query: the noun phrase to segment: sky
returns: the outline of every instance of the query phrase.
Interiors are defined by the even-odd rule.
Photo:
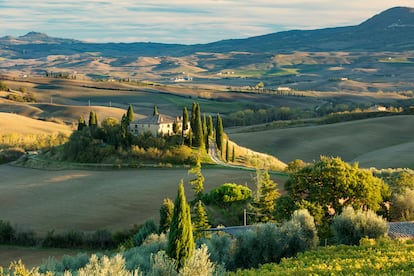
[[[42,32],[54,37],[69,38],[91,42],[152,42],[190,44],[204,43],[233,38],[243,38],[294,29],[315,29],[329,27],[356,25],[378,13],[392,7],[399,6],[414,7],[414,0],[253,0],[160,0],[73,0],[69,1],[51,0],[0,0],[0,37],[8,35],[21,36],[31,31]]]

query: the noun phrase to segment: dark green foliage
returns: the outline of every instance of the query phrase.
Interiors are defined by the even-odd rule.
[[[204,178],[201,171],[201,162],[200,157],[197,157],[196,165],[191,168],[188,172],[190,174],[194,174],[195,176],[195,178],[190,180],[190,184],[192,185],[192,189],[193,189],[196,200],[201,199],[203,194],[204,188],[203,184],[205,179]]]
[[[11,226],[10,222],[6,221],[0,220],[0,244],[10,244],[15,240],[16,230]]]
[[[92,111],[90,111],[89,117],[89,121],[88,125],[91,127],[92,127],[96,128],[98,124],[98,121],[96,112]]]
[[[178,125],[176,121],[174,121],[172,126],[172,130],[174,135],[177,135],[179,131],[179,129]]]
[[[229,160],[229,142],[230,141],[226,140],[226,146],[225,159],[228,163]]]
[[[80,116],[80,117],[78,121],[78,126],[77,130],[80,131],[81,131],[86,127],[86,123],[83,117],[84,116]]]
[[[170,198],[165,198],[163,201],[163,203],[160,209],[160,218],[159,233],[166,233],[170,228],[170,226],[173,214],[174,206],[174,204]]]
[[[320,160],[291,174],[285,186],[286,190],[293,200],[298,201],[303,199],[307,201],[320,204],[324,209],[325,217],[329,217],[328,205],[339,213],[344,205],[351,205],[355,208],[369,208],[373,210],[378,210],[384,198],[388,193],[388,188],[382,180],[373,176],[372,172],[367,170],[359,169],[357,164],[350,165],[339,158],[331,158],[322,156]]]
[[[414,191],[413,189],[405,188],[405,189],[398,193],[394,194],[391,200],[391,206],[390,215],[392,220],[397,221],[413,221],[414,219]]]
[[[186,107],[184,107],[183,110],[183,119],[182,134],[183,138],[185,135],[184,135],[186,131],[188,128],[188,124],[189,120],[188,116],[188,112]]]
[[[274,214],[274,219],[279,222],[288,221],[291,216],[296,209],[297,211],[297,205],[296,207],[295,203],[289,194],[284,194],[279,197],[276,200]]]
[[[191,117],[191,121],[192,139],[192,146],[200,148],[200,147],[204,146],[204,141],[203,136],[204,138],[203,132],[203,128],[201,118],[200,105],[194,102],[193,106],[193,110],[194,114],[192,113]]]
[[[335,239],[338,244],[358,245],[361,239],[365,237],[377,239],[386,235],[388,228],[386,221],[381,217],[377,215],[371,210],[364,211],[360,210],[354,211],[353,207],[347,206],[349,207],[344,208],[341,214],[334,217],[332,224],[332,228],[334,235]]]
[[[262,224],[254,226],[249,230],[236,236],[236,245],[234,255],[234,263],[236,268],[247,268],[256,267],[260,264],[271,262],[279,262],[282,258],[295,256],[299,252],[303,252],[310,249],[316,248],[319,242],[315,225],[312,216],[305,210],[301,210],[294,213],[290,221],[286,222],[280,226],[272,223]]]
[[[207,130],[208,134],[209,137],[213,137],[213,119],[211,115],[209,115],[208,118]]]
[[[153,111],[153,116],[159,115],[158,108],[155,104],[154,106]]]
[[[63,275],[64,271],[76,271],[86,266],[89,262],[89,254],[85,253],[80,253],[75,256],[71,256],[65,255],[63,256],[61,261],[58,261],[53,258],[49,258],[48,260],[44,261],[42,265],[39,268],[39,272],[42,273],[53,272],[55,276],[56,275]]]
[[[260,219],[262,222],[266,222],[270,220],[274,220],[273,213],[274,215],[275,205],[276,201],[280,194],[278,193],[277,185],[274,181],[270,179],[270,176],[267,170],[262,172],[259,178],[260,183],[258,185],[260,186],[259,190],[259,194],[258,201],[255,203],[257,211],[261,214]]]
[[[222,121],[220,114],[217,114],[216,125],[215,129],[216,135],[216,141],[217,147],[221,152],[223,149],[224,133]]]
[[[21,148],[6,148],[8,149],[0,150],[0,164],[8,163],[12,161],[14,161],[18,159],[25,154],[25,150]]]
[[[170,228],[170,233],[168,238],[168,242],[167,255],[174,259],[177,263],[177,267],[180,268],[183,266],[185,260],[190,256],[194,249],[194,242],[192,230],[192,226],[190,212],[190,208],[187,203],[184,190],[184,186],[183,181],[180,182],[178,190],[174,205],[174,211],[172,220]]]
[[[134,246],[140,246],[149,235],[158,232],[158,229],[153,220],[147,220],[137,233],[135,234],[133,238],[133,242]]]
[[[236,202],[250,200],[252,196],[252,192],[249,188],[245,186],[232,183],[226,183],[215,188],[208,193],[203,196],[203,201],[208,204],[212,203],[216,204],[220,206],[227,205]]]
[[[210,260],[218,264],[224,265],[226,269],[230,269],[231,270],[236,268],[234,262],[234,256],[233,256],[236,244],[236,240],[228,234],[219,232],[212,234],[210,238],[206,239],[201,239],[200,242],[206,244],[209,250],[210,256]]]
[[[232,155],[231,162],[235,162],[235,148],[233,144],[232,151]]]
[[[103,229],[105,230],[98,230],[94,232],[91,236],[87,238],[88,247],[90,248],[99,249],[103,249],[101,250],[115,248],[116,244],[114,238],[112,234],[109,230]]]
[[[198,200],[194,207],[194,215],[192,220],[193,222],[193,227],[195,235],[194,235],[197,240],[203,236],[202,230],[207,229],[211,227],[208,222],[208,217],[205,209],[201,201],[202,200]]]

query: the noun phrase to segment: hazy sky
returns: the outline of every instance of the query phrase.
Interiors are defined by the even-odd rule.
[[[355,25],[384,10],[396,6],[414,6],[413,0],[274,0],[160,0],[73,0],[69,1],[51,0],[0,0],[0,36],[10,35],[17,36],[23,35],[30,31],[43,32],[51,36],[77,39],[86,41],[107,42],[140,42],[144,41],[189,44],[210,42],[230,38],[241,38],[293,29],[310,29],[350,25]]]

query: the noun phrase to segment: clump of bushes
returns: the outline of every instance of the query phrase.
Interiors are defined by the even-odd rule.
[[[385,236],[387,232],[388,228],[386,221],[381,217],[377,215],[371,210],[364,211],[360,210],[355,211],[352,207],[349,206],[344,208],[341,214],[336,216],[333,219],[332,226],[334,237],[338,244],[354,245],[358,245],[361,239],[365,237],[376,239]]]
[[[224,205],[228,205],[235,202],[250,200],[252,196],[252,192],[251,189],[245,186],[232,183],[226,183],[215,188],[208,193],[203,196],[203,201],[207,204],[213,203],[221,206]]]

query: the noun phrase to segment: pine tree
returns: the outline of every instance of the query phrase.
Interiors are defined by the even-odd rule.
[[[224,133],[223,129],[222,120],[220,114],[217,115],[216,126],[216,141],[217,147],[221,152],[223,148]]]
[[[213,137],[213,120],[211,115],[209,115],[208,120],[207,129],[208,135],[209,137]]]
[[[184,137],[185,133],[188,128],[188,112],[186,107],[183,108],[183,112],[182,129],[182,137]]]
[[[194,217],[193,222],[194,220],[193,226],[195,235],[195,239],[200,239],[202,236],[202,230],[211,228],[211,227],[208,222],[208,217],[204,207],[200,199],[194,206]]]
[[[170,226],[173,214],[174,208],[174,204],[170,198],[164,198],[163,203],[160,209],[160,218],[159,233],[166,233],[170,228]]]
[[[158,109],[156,105],[154,105],[153,114],[153,116],[159,115]]]
[[[194,194],[196,199],[201,199],[204,189],[203,184],[205,179],[201,171],[201,162],[200,157],[197,157],[196,165],[189,170],[188,173],[190,174],[194,174],[195,176],[195,178],[189,181],[192,186],[192,190],[193,188]]]
[[[277,188],[277,184],[272,180],[270,179],[270,175],[266,169],[261,175],[261,180],[260,195],[258,205],[259,212],[263,215],[261,221],[266,222],[273,219],[274,215],[273,215],[275,208],[275,203],[280,194]]]
[[[183,181],[181,181],[179,185],[176,199],[175,199],[173,216],[170,227],[170,233],[168,238],[167,255],[172,258],[177,262],[177,268],[180,269],[183,265],[185,261],[192,253],[194,249],[194,240],[192,230],[192,226],[190,212],[190,208],[186,201]]]
[[[130,104],[127,110],[126,118],[128,119],[127,124],[130,125],[128,124],[134,120],[134,113],[132,105]]]

